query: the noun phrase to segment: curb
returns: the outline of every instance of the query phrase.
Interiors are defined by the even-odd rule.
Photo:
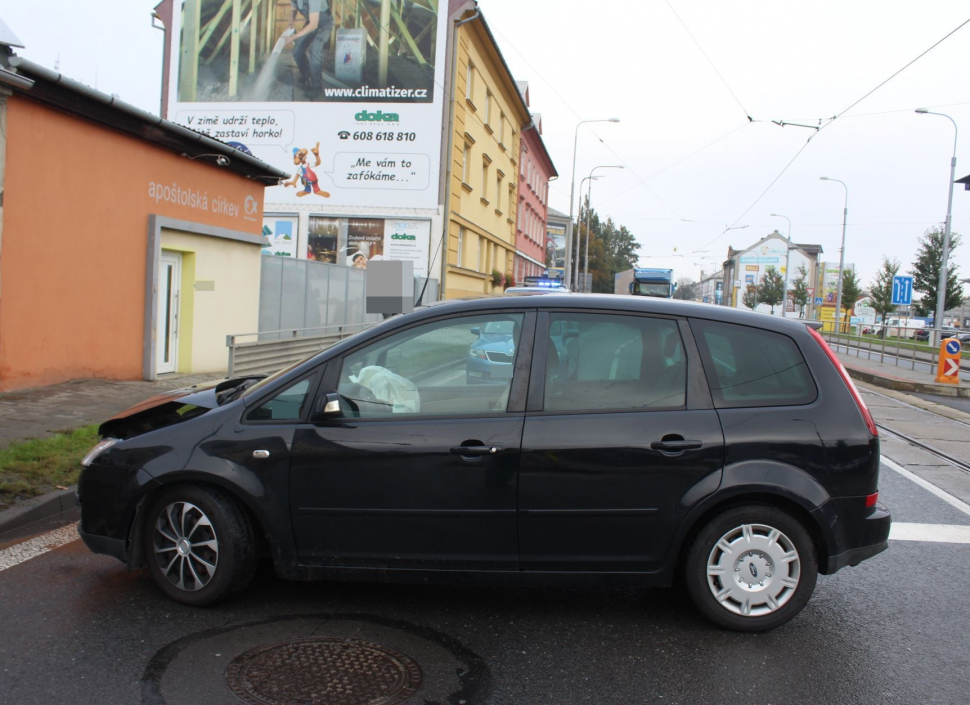
[[[47,494],[33,500],[27,506],[16,506],[0,512],[0,538],[4,534],[24,527],[30,524],[52,518],[63,512],[75,509],[78,505],[76,497],[76,484],[65,490],[59,490]]]
[[[970,387],[962,385],[950,385],[920,382],[883,376],[862,368],[852,367],[843,363],[850,377],[877,386],[897,391],[908,392],[914,392],[952,397],[970,398]]]

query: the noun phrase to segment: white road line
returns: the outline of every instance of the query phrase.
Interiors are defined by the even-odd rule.
[[[881,462],[898,473],[967,515],[970,516],[970,505],[953,496],[937,486],[908,470],[892,460],[883,456]]]
[[[30,559],[43,554],[61,546],[79,539],[76,524],[70,524],[9,547],[0,551],[0,571],[13,567]]]
[[[899,523],[893,522],[889,538],[892,540],[970,544],[970,526],[962,525]]]

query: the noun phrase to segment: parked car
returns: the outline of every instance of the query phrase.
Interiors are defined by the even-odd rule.
[[[878,499],[880,453],[877,427],[852,382],[813,324],[732,309],[647,297],[553,295],[440,303],[392,318],[265,379],[234,379],[157,396],[105,422],[80,477],[81,535],[89,549],[147,569],[163,593],[187,605],[209,605],[247,587],[259,556],[268,555],[283,578],[671,585],[679,574],[698,609],[720,626],[745,632],[772,629],[796,616],[812,595],[818,574],[831,574],[886,550],[891,518]],[[502,384],[470,384],[463,370],[470,349],[495,343],[513,358]]]
[[[970,332],[950,327],[942,327],[942,333],[944,338],[956,338],[962,343],[970,342]],[[933,328],[925,328],[915,332],[914,337],[915,340],[925,342],[929,340]]]

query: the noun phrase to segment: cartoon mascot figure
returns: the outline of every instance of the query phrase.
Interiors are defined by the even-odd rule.
[[[293,148],[293,162],[297,168],[297,172],[292,179],[283,185],[287,187],[297,187],[297,181],[301,183],[303,190],[297,193],[297,197],[304,197],[312,193],[325,198],[329,198],[330,194],[320,189],[317,176],[308,163],[307,158],[311,152],[315,159],[314,167],[319,167],[321,163],[320,152],[320,143],[318,142],[315,147],[310,150],[303,148]]]

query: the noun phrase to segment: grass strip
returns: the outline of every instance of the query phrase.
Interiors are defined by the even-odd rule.
[[[52,437],[15,442],[0,450],[0,509],[4,509],[22,500],[38,496],[76,483],[81,468],[80,463],[84,456],[98,441],[97,423],[71,431],[59,433]]]

